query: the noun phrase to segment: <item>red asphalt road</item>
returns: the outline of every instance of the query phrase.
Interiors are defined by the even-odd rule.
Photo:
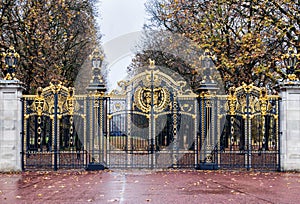
[[[300,203],[300,173],[290,173],[274,172],[270,173],[248,172],[216,171],[193,171],[175,170],[161,171],[139,170],[115,170],[111,171],[96,171],[92,172],[78,171],[38,172],[24,172],[17,174],[0,174],[0,203],[6,204],[21,203],[41,203],[45,204],[50,203],[60,204],[94,203],[139,203],[178,203],[182,204],[195,203],[280,203]]]

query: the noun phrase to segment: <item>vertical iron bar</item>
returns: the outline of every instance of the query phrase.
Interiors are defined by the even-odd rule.
[[[96,116],[97,124],[97,133],[98,149],[98,159],[99,161],[97,162],[102,162],[101,159],[101,146],[102,130],[103,126],[102,121],[103,123],[101,116],[102,112],[101,112],[102,110],[101,105],[102,107],[102,102],[103,102],[102,98],[100,99],[99,95],[97,99],[98,100],[97,117]]]
[[[197,127],[195,128],[196,132],[195,134],[196,136],[194,141],[195,143],[194,147],[195,157],[195,168],[198,168],[199,166],[199,158],[198,160],[199,156],[199,135],[201,131],[201,113],[200,109],[201,107],[199,94],[196,99],[198,104],[197,108],[195,108],[196,112],[196,120],[198,120],[198,129]]]
[[[105,152],[106,150],[105,157],[105,161],[109,168],[110,161],[109,158],[110,151],[109,153],[110,150],[109,148],[110,142],[110,132],[113,131],[112,126],[112,115],[110,106],[111,102],[110,98],[108,98],[108,101],[106,114],[109,113],[109,117],[105,116],[107,117],[107,126],[106,143],[106,147]],[[122,124],[125,125],[127,124]],[[127,131],[126,134],[127,136]]]
[[[202,144],[203,140],[202,142],[204,127],[204,123],[203,110],[204,110],[203,106],[204,102],[203,101],[204,99],[199,96],[199,100],[198,98],[199,104],[199,133],[197,137],[199,139],[197,139],[198,144],[197,155],[198,153],[197,162],[199,166],[199,162],[200,163],[204,161],[201,161],[202,156],[203,158],[202,151]]]
[[[274,135],[277,135],[277,142],[274,144],[278,143],[278,145],[276,145],[277,151],[277,155],[278,159],[277,170],[280,171],[281,169],[281,160],[280,155],[281,157],[280,153],[281,149],[281,140],[282,132],[280,130],[280,111],[281,111],[280,109],[281,105],[280,103],[282,102],[280,98],[278,98],[277,100],[276,98],[276,102],[277,108],[276,106],[277,112],[276,110],[277,114],[277,123],[276,125],[278,126],[277,131],[278,132]]]
[[[247,113],[246,120],[246,133],[245,140],[249,143],[245,143],[248,145],[247,150],[247,165],[246,163],[247,167],[248,172],[249,171],[251,167],[251,163],[250,159],[251,153],[251,140],[249,131],[251,130],[249,128],[250,116],[249,110],[250,106],[249,108],[250,103],[249,98],[249,94],[247,91],[246,96],[246,111],[247,109],[246,115]]]
[[[56,157],[58,157],[57,153],[58,155],[57,148],[57,132],[58,134],[57,127],[58,129],[57,125],[57,121],[58,107],[57,108],[58,104],[58,94],[59,93],[55,92],[54,97],[54,171],[57,171],[58,167],[57,169],[57,162],[58,158]]]
[[[39,151],[38,138],[38,130],[37,132],[38,127],[37,122],[37,117],[39,116],[35,115],[34,118],[34,149],[36,149],[37,153]]]
[[[95,133],[95,106],[96,102],[95,95],[93,95],[92,98],[92,105],[91,109],[92,113],[91,111],[92,118],[91,125],[92,131],[90,133],[93,135],[90,135],[90,143],[92,150],[92,162],[95,162],[94,153],[95,155],[95,145],[94,147]]]
[[[106,110],[106,105],[107,101],[106,98],[103,97],[102,100],[102,113],[101,111],[102,117],[102,127],[101,142],[101,162],[104,162],[104,139],[106,132],[106,119],[107,115]]]
[[[213,157],[213,161],[214,165],[217,165],[218,158],[218,154],[217,153],[219,141],[218,130],[218,119],[217,102],[217,98],[214,94],[214,101],[212,109],[212,113],[214,118],[214,122],[212,126],[213,128]]]
[[[87,160],[89,164],[91,160],[90,157],[90,152],[89,154],[90,150],[89,145],[90,139],[89,141],[90,135],[90,122],[89,118],[90,118],[89,114],[89,110],[90,106],[89,107],[90,99],[89,95],[88,94],[87,97],[83,100],[87,100],[84,102],[86,103],[85,106],[86,104],[85,113],[85,119],[86,127],[85,131],[86,131],[85,133],[86,135],[84,143],[85,145],[84,149],[87,151]]]
[[[24,116],[25,118],[24,109],[24,105],[25,101],[24,98],[21,98],[22,108],[21,106],[22,114],[21,112],[22,116],[21,123],[22,124],[21,129],[21,144],[22,142],[21,147],[21,166],[23,172],[25,170],[24,165],[24,158],[25,160],[24,153]]]
[[[151,156],[150,154],[151,160],[151,168],[152,170],[154,166],[153,159],[154,159],[153,154],[154,150],[153,152],[154,145],[153,143],[154,141],[154,124],[155,126],[154,121],[154,82],[153,69],[151,72],[151,106],[150,104],[151,108],[151,114],[150,118],[151,122],[151,129],[150,142],[149,140],[150,144],[150,152]]]

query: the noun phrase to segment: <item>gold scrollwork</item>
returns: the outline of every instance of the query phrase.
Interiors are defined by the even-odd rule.
[[[74,114],[75,106],[74,92],[75,90],[72,86],[71,88],[70,86],[68,95],[67,100],[67,109],[69,113],[69,115],[73,115]]]
[[[42,116],[42,114],[45,108],[45,100],[43,94],[42,96],[43,90],[40,86],[37,90],[37,94],[34,100],[33,107],[36,112],[38,116]]]
[[[248,85],[245,83],[244,84],[243,82],[242,87],[246,93],[251,93],[254,87],[253,83],[252,83]]]
[[[264,116],[266,115],[268,110],[268,106],[269,102],[268,101],[268,97],[267,93],[266,88],[261,88],[259,100],[260,102],[261,115]]]
[[[162,112],[168,105],[170,100],[170,95],[169,91],[165,88],[159,87],[152,90],[150,88],[142,87],[137,89],[134,95],[134,99],[136,107],[143,111],[143,112],[148,113],[151,111],[152,99],[153,96],[153,107],[154,111],[158,112]]]
[[[62,82],[60,81],[54,81],[56,82],[51,83],[53,82],[50,82],[50,87],[49,87],[54,94],[59,92],[61,90],[62,86]]]
[[[288,74],[287,77],[290,81],[295,81],[299,80],[296,75],[297,74]]]
[[[228,101],[229,114],[231,115],[235,115],[237,102],[237,99],[235,87],[231,87],[230,89],[229,87],[229,94],[227,99]]]

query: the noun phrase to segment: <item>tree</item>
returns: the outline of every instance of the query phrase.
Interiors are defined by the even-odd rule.
[[[95,12],[93,8],[96,1],[81,0],[77,1],[69,0],[14,0],[10,1],[2,0],[0,11],[0,22],[2,29],[0,46],[5,50],[12,44],[20,55],[20,61],[17,72],[17,78],[25,84],[27,92],[35,89],[40,86],[47,86],[53,78],[63,81],[66,86],[72,85],[81,66],[91,52],[94,45],[98,43],[101,34],[96,32],[95,19]]]
[[[207,53],[203,52],[206,50],[199,49],[198,45],[184,36],[164,31],[157,31],[149,29],[144,33],[140,43],[136,46],[136,55],[132,62],[128,68],[129,75],[133,75],[144,70],[144,68],[149,66],[149,59],[153,60],[155,61],[155,65],[161,68],[168,68],[180,74],[194,91],[197,93],[201,85],[199,82],[203,80],[205,75],[207,75],[204,68],[200,69],[198,67],[204,67],[204,59],[202,59]],[[220,75],[213,69],[211,69],[209,74],[213,74],[215,75],[211,78],[215,81],[220,80]]]
[[[268,85],[270,89],[277,83],[279,78],[285,77],[286,73],[278,67],[282,64],[281,58],[286,52],[290,46],[300,54],[299,45],[300,34],[299,25],[299,18],[300,14],[299,1],[285,0],[266,0],[262,1],[252,0],[245,0],[241,1],[235,0],[202,1],[194,0],[154,0],[147,3],[147,10],[152,17],[150,27],[158,27],[183,36],[190,39],[198,45],[202,50],[208,49],[215,57],[212,59],[224,82],[226,90],[230,86],[240,86],[242,82],[253,83],[258,86],[264,86]]]

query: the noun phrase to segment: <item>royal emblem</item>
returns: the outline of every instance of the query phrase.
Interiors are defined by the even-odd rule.
[[[136,107],[144,112],[149,113],[151,110],[151,106],[155,112],[161,112],[166,109],[166,108],[169,104],[170,100],[170,94],[168,90],[164,88],[158,87],[160,88],[155,88],[152,90],[149,88],[144,87],[142,88],[137,89],[134,95],[134,99],[135,103],[134,103]],[[152,99],[153,101],[153,107],[152,104]]]

